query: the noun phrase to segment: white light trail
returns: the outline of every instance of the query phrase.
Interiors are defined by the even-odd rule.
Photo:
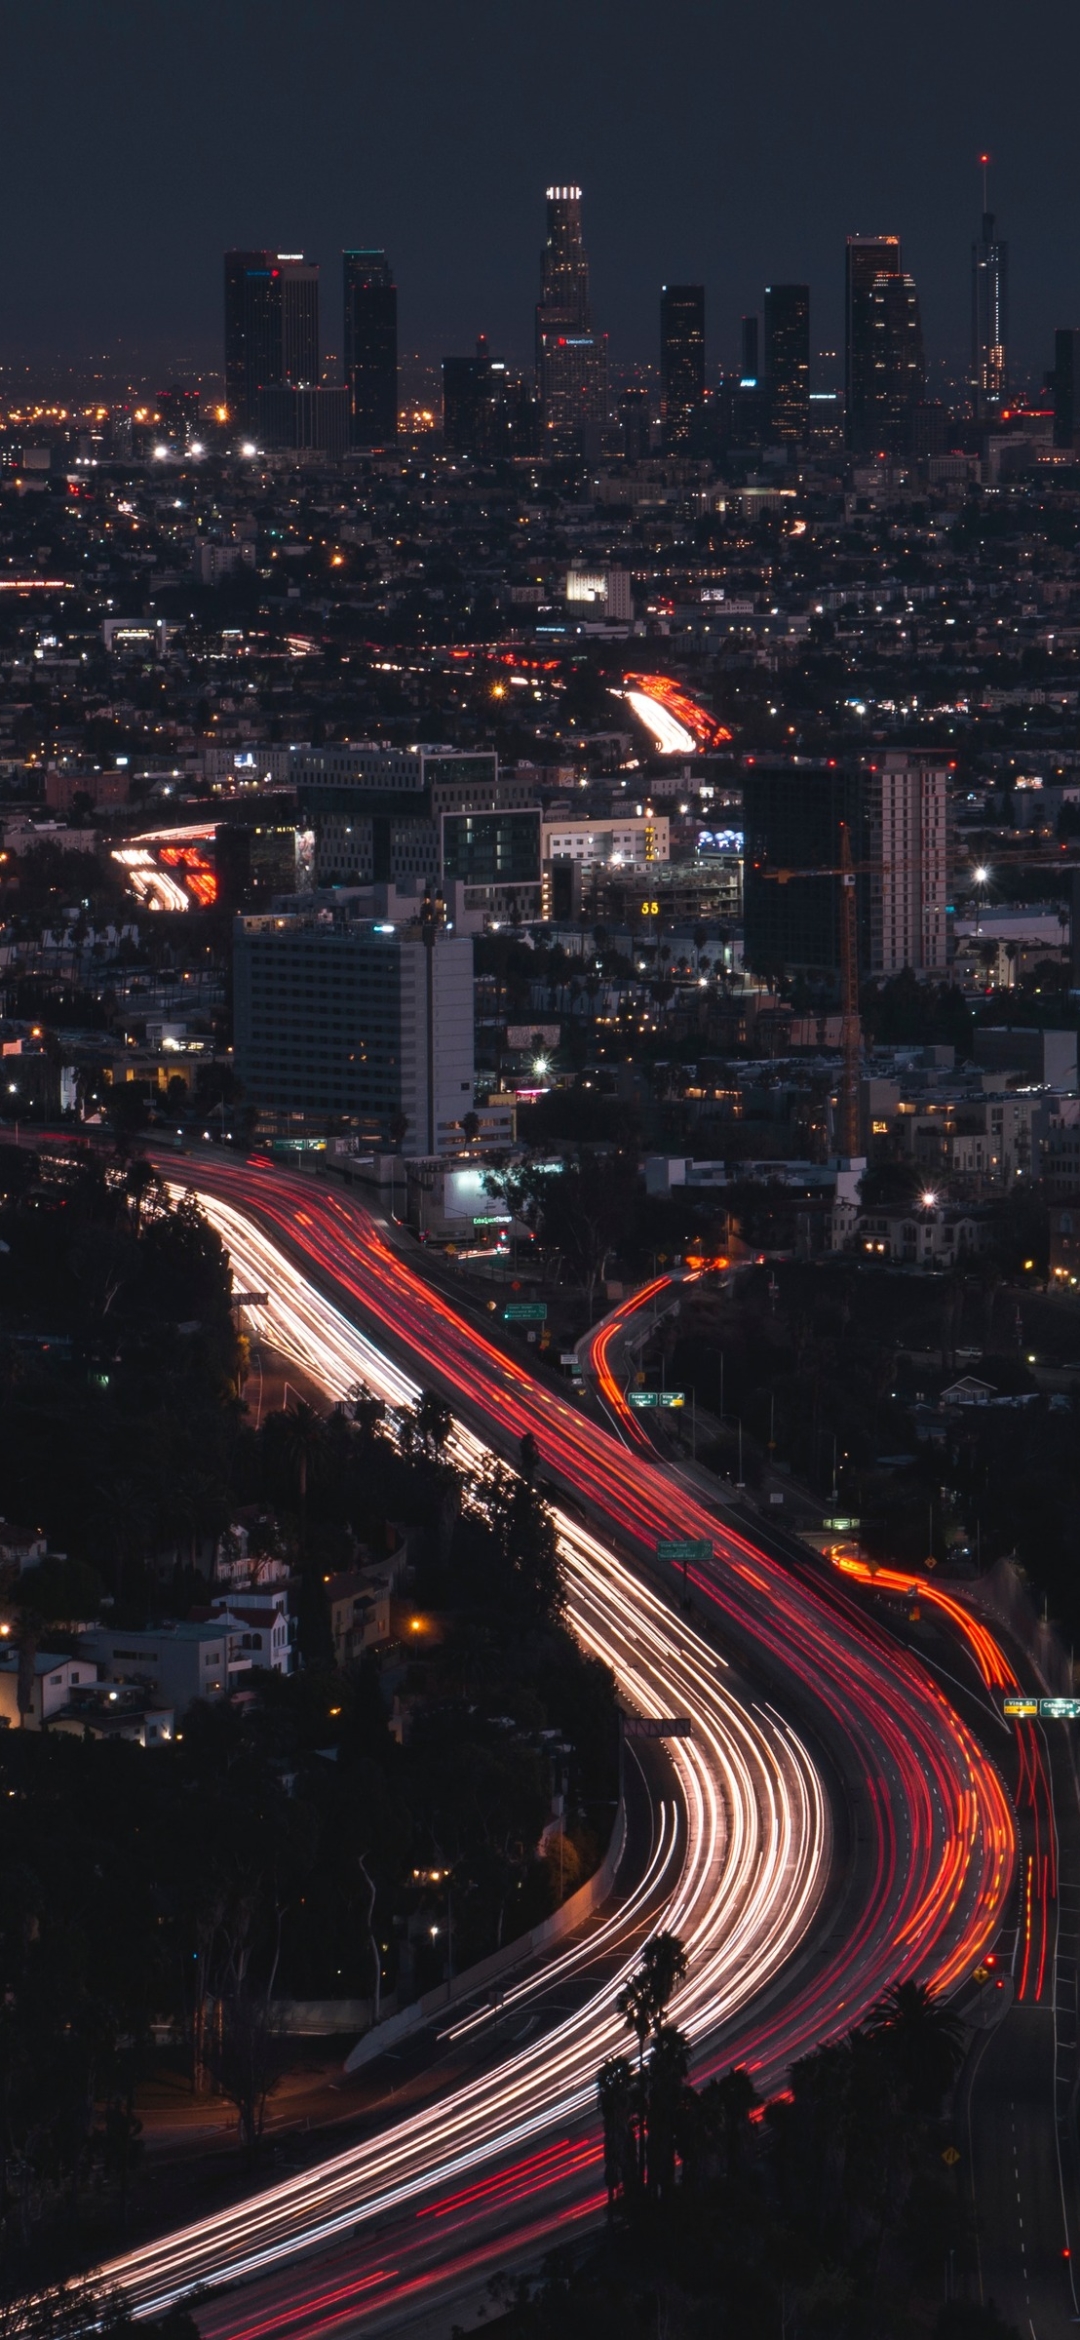
[[[622,694],[634,713],[651,734],[661,754],[693,756],[698,752],[697,743],[693,736],[674,716],[668,709],[641,691],[628,689]]]
[[[640,1711],[688,1714],[694,1736],[668,1742],[686,1817],[682,1830],[665,1817],[650,1876],[650,1895],[666,1876],[668,1897],[660,1923],[681,1936],[689,1953],[690,1977],[673,2002],[672,2015],[693,2041],[702,2044],[779,1973],[803,1939],[824,1887],[830,1841],[826,1801],[811,1759],[791,1729],[770,1709],[743,1703],[715,1649],[581,1524],[555,1508],[572,1627],[584,1646],[612,1667],[625,1703]],[[595,2075],[602,2061],[628,2044],[614,2000],[637,1960],[630,1948],[617,1971],[580,2009],[506,2061],[377,2136],[261,2194],[123,2256],[102,2272],[145,2312],[157,2312],[195,2286],[241,2279],[344,2235],[566,2122],[579,2123],[595,2112]],[[318,1292],[259,1226],[205,1192],[202,1207],[227,1244],[240,1288],[267,1290],[267,1304],[249,1311],[259,1331],[341,1399],[359,1381],[394,1407],[413,1402],[419,1387]],[[475,1472],[489,1460],[483,1443],[456,1421],[451,1451]],[[641,1887],[607,1923],[613,1942],[641,1910]],[[571,1948],[555,1964],[556,1973],[580,1954]]]

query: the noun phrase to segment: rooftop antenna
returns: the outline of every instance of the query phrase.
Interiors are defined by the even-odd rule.
[[[984,152],[978,157],[982,175],[982,209],[985,214],[988,210],[988,171],[991,160],[990,153]]]

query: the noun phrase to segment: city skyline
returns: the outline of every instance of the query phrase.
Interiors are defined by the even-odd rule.
[[[601,7],[575,29],[574,68],[541,103],[532,94],[523,32],[499,25],[483,0],[453,32],[423,0],[406,39],[323,0],[312,8],[303,58],[291,57],[285,11],[236,5],[222,19],[192,0],[182,44],[119,0],[103,30],[60,0],[45,25],[11,10],[11,72],[30,88],[49,86],[50,172],[42,189],[29,140],[36,109],[12,126],[12,198],[1,255],[5,357],[123,347],[154,362],[187,346],[200,358],[217,347],[217,257],[223,249],[270,245],[329,257],[358,244],[389,250],[402,292],[402,344],[434,360],[482,331],[515,362],[527,356],[542,188],[566,179],[585,187],[595,305],[618,361],[655,359],[654,293],[662,282],[704,282],[719,348],[734,350],[738,318],[771,280],[811,284],[821,348],[839,347],[843,296],[836,255],[849,233],[897,232],[919,288],[930,360],[961,372],[968,360],[970,248],[981,218],[977,155],[993,155],[990,203],[1012,248],[1012,339],[1021,371],[1045,368],[1053,331],[1080,316],[1073,172],[1063,107],[1077,26],[1059,7],[1046,23],[1059,65],[1051,87],[1015,44],[1015,22],[997,5],[975,19],[970,8],[913,23],[910,50],[886,63],[845,0],[836,0],[810,31],[787,5],[774,7],[767,80],[751,28],[713,24],[680,0],[657,47],[634,0],[616,38]],[[571,28],[557,7],[545,31],[554,53]],[[1008,113],[996,66],[1007,29],[1010,58]],[[359,102],[365,135],[352,136],[350,114]]]

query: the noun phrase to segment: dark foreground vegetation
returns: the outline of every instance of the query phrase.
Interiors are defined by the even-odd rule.
[[[742,2068],[691,2086],[688,2043],[667,2012],[687,1961],[676,1938],[660,1934],[651,1941],[619,2004],[637,2047],[608,2061],[598,2077],[609,2215],[601,2240],[552,2255],[539,2279],[497,2285],[506,2340],[698,2340],[774,2335],[800,2340],[1008,2340],[1012,2329],[970,2299],[972,2235],[961,2164],[953,2150],[948,2104],[963,2048],[960,2027],[930,1991],[911,1981],[890,1990],[862,2027],[795,2063],[782,2094],[765,2104]]]
[[[237,1395],[240,1358],[222,1245],[190,1199],[174,1207],[141,1166],[74,1161],[47,1174],[20,1166],[0,1216],[1,1513],[39,1526],[67,1558],[8,1573],[0,1609],[15,1644],[52,1651],[76,1646],[76,1623],[100,1612],[134,1627],[207,1601],[213,1555],[241,1510],[255,1550],[279,1561],[297,1631],[292,1673],[247,1672],[240,1696],[188,1708],[173,1744],[158,1748],[23,1729],[0,1732],[0,2282],[11,2292],[102,2256],[130,2230],[160,2216],[139,2129],[142,2084],[162,2067],[233,2106],[242,2150],[254,2162],[284,2052],[277,2009],[284,1999],[404,2003],[544,1917],[597,1864],[610,1830],[619,1777],[614,1684],[568,1632],[552,1520],[532,1479],[534,1456],[474,1477],[449,1459],[449,1412],[430,1394],[393,1420],[361,1393],[323,1418],[300,1402],[253,1427]],[[391,1553],[403,1555],[406,1575],[379,1648],[343,1649],[332,1633],[327,1588],[336,1573]]]

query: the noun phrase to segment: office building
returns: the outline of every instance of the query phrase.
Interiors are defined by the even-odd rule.
[[[582,433],[608,419],[608,375],[606,342],[592,331],[588,264],[582,237],[580,187],[552,186],[546,192],[548,234],[541,260],[541,295],[536,312],[536,368],[544,440],[556,447],[579,445]]]
[[[439,819],[443,810],[494,807],[499,801],[498,759],[493,752],[464,753],[427,745],[398,749],[360,744],[298,751],[291,768],[303,829],[312,833],[312,873],[315,886],[359,886],[389,884],[403,889],[437,883],[441,875]]]
[[[873,339],[873,385],[869,419],[871,451],[893,454],[914,453],[917,413],[925,398],[925,363],[920,311],[915,281],[907,273],[888,273],[875,278],[870,298]]]
[[[997,236],[995,216],[987,207],[987,158],[983,157],[983,205],[980,235],[972,245],[972,366],[971,375],[973,415],[977,422],[993,422],[999,415],[1007,397],[1008,245]]]
[[[281,381],[294,387],[319,385],[320,377],[319,298],[319,265],[299,255],[279,255],[277,260],[281,318]]]
[[[344,455],[349,444],[349,403],[346,389],[335,387],[283,385],[259,390],[257,405],[257,434],[260,444],[270,450],[291,451],[303,456],[335,460]]]
[[[224,375],[226,404],[231,422],[241,429],[255,430],[257,419],[257,401],[260,385],[280,380],[280,328],[274,254],[268,251],[235,251],[226,252],[224,264],[225,315]]]
[[[271,388],[313,386],[319,383],[319,266],[301,256],[231,250],[225,256],[225,388],[230,422],[245,432],[258,429],[260,392]]]
[[[879,380],[876,362],[877,343],[873,294],[878,278],[901,274],[901,240],[895,236],[868,237],[856,234],[847,238],[845,286],[845,410],[847,445],[853,453],[875,452],[879,420],[878,397]]]
[[[742,316],[740,323],[740,386],[748,390],[758,388],[760,379],[760,319],[756,312]]]
[[[661,290],[660,345],[662,401],[666,445],[672,450],[688,450],[699,445],[705,398],[705,288],[701,285],[668,285]]]
[[[403,1131],[403,1150],[414,1155],[441,1153],[461,1139],[461,1121],[473,1104],[473,945],[470,937],[449,932],[436,921],[434,905],[425,902],[414,924],[399,927],[327,914],[241,917],[236,923],[234,947],[235,1063],[246,1097],[263,1111],[312,1123],[343,1119],[363,1137],[386,1146]]]
[[[888,977],[908,969],[918,974],[944,974],[947,964],[948,847],[948,767],[939,757],[914,751],[886,751],[879,767],[869,775],[869,815],[871,874],[871,971]]]
[[[567,573],[564,586],[564,596],[568,616],[582,618],[612,625],[629,626],[633,620],[632,573],[625,569],[600,569],[573,567]]]
[[[489,452],[494,391],[492,362],[486,335],[478,337],[474,357],[445,357],[442,362],[444,446],[447,452],[472,457]]]
[[[632,464],[645,460],[650,452],[651,432],[650,402],[648,390],[633,385],[622,392],[618,402],[618,418],[621,434],[621,452],[624,460]]]
[[[868,970],[871,960],[870,884],[864,868],[869,858],[869,796],[866,777],[852,768],[804,767],[748,772],[744,786],[744,868],[745,962],[755,973],[771,977],[786,971],[838,975],[841,967],[841,907],[838,871],[842,848],[842,826],[846,824],[853,863],[865,865],[856,879],[860,964]]]
[[[343,360],[344,376],[349,401],[351,445],[365,447],[393,446],[398,433],[398,357],[397,290],[385,252],[377,250],[355,250],[343,252],[344,304]]]
[[[768,406],[770,436],[779,443],[805,444],[809,437],[810,399],[810,318],[808,285],[783,284],[766,287],[764,302],[764,385]]]
[[[1055,360],[1051,378],[1053,401],[1053,442],[1055,447],[1073,449],[1080,422],[1080,333],[1075,329],[1066,328],[1055,331]]]

